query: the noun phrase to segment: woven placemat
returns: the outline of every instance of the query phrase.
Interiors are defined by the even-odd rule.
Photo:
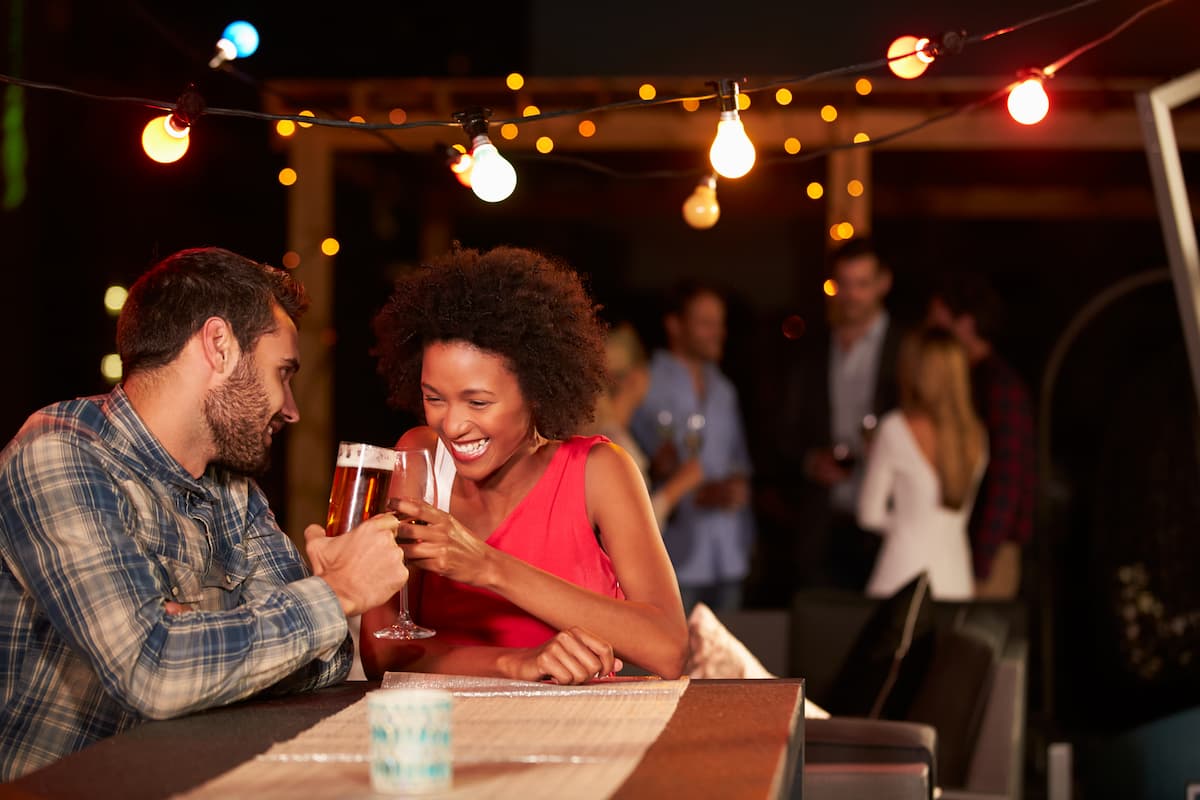
[[[668,722],[687,684],[687,680],[602,681],[582,686],[560,686],[541,683],[407,673],[387,673],[383,687],[441,688],[453,692],[454,785],[450,791],[428,797],[533,798],[607,798],[623,783]],[[326,798],[373,797],[368,770],[368,729],[364,699],[179,798],[243,797],[318,800]]]

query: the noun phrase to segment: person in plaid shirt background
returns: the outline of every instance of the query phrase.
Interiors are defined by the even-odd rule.
[[[976,581],[976,596],[980,599],[1015,599],[1020,589],[1022,550],[1032,537],[1036,472],[1032,407],[1029,391],[1021,377],[995,350],[993,342],[999,328],[1001,313],[1000,299],[982,275],[966,272],[955,272],[946,276],[930,298],[927,322],[952,331],[965,348],[971,363],[971,380],[976,407],[987,428],[991,456],[969,526]]]
[[[271,439],[300,416],[290,386],[299,361],[296,321],[308,303],[303,288],[285,273],[221,249],[205,248],[171,255],[134,284],[119,320],[117,338],[126,380],[107,395],[58,403],[33,414],[0,455],[0,781],[11,780],[144,719],[168,718],[241,699],[264,690],[301,691],[342,681],[353,657],[346,617],[381,604],[402,587],[408,577],[395,536],[399,521],[391,514],[376,516],[342,537],[326,538],[322,527],[311,524],[305,533],[313,577],[288,537],[280,530],[261,490],[249,476],[267,469]]]

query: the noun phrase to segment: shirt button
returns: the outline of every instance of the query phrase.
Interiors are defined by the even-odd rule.
[[[232,585],[234,581],[234,579],[232,575],[228,574],[225,577],[225,582],[228,584]]]
[[[179,590],[178,586],[173,586],[171,590],[172,591],[172,595],[177,597],[179,594]]]

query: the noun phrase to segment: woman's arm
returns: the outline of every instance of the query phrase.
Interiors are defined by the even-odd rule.
[[[893,473],[891,449],[891,438],[895,430],[895,424],[902,421],[894,417],[882,423],[868,453],[863,481],[860,489],[857,506],[857,520],[860,527],[882,533],[887,525],[890,514],[888,505],[893,483]]]

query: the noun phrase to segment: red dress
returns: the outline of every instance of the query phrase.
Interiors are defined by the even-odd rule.
[[[489,545],[570,582],[611,598],[624,599],[609,557],[602,549],[587,515],[585,487],[585,467],[590,448],[609,439],[601,436],[573,437],[561,443],[539,481],[485,541]],[[422,573],[419,605],[414,603],[417,622],[436,631],[438,640],[451,644],[511,647],[536,647],[553,637],[558,631],[492,591],[467,585],[430,573]],[[439,496],[448,496],[450,480],[443,485],[444,470],[435,468],[439,473]],[[440,465],[450,458],[439,440],[436,460]]]

